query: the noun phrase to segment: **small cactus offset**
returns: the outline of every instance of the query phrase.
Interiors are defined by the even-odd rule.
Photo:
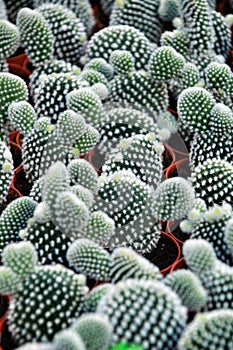
[[[2,261],[4,265],[10,268],[14,273],[22,278],[24,278],[30,275],[35,269],[35,267],[37,263],[37,254],[33,245],[29,242],[21,242],[17,243],[14,243],[7,245],[4,249],[2,253]]]
[[[96,243],[88,239],[78,239],[70,246],[67,252],[67,259],[70,265],[74,267],[77,271],[81,272],[90,277],[98,280],[105,281],[109,280],[110,266],[110,257],[109,253]]]
[[[80,316],[71,328],[80,336],[88,350],[108,350],[111,342],[112,330],[112,326],[108,319],[105,315],[96,313],[91,313]]]
[[[36,117],[36,113],[32,105],[30,104],[26,101],[21,101],[19,102],[13,102],[9,105],[8,110],[8,116],[10,120],[10,121],[15,127],[18,130],[23,134],[26,135],[35,125]]]
[[[0,202],[4,201],[8,192],[10,186],[13,178],[13,162],[12,155],[10,151],[5,143],[0,141],[0,185],[1,183],[0,190]]]
[[[153,200],[153,211],[154,215],[157,220],[177,220],[182,218],[187,214],[188,210],[192,208],[194,201],[194,192],[192,187],[190,183],[186,180],[180,177],[176,177],[174,178],[168,179],[160,184],[155,192]]]
[[[68,328],[57,333],[55,336],[51,345],[51,350],[86,350],[85,344],[84,343],[82,339],[78,333]]]

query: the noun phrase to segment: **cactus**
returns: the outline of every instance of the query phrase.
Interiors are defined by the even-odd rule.
[[[109,280],[110,262],[110,258],[109,253],[96,243],[88,239],[78,239],[70,246],[67,252],[67,259],[70,265],[74,267],[77,271],[81,272],[90,277],[95,279],[104,281]]]
[[[32,105],[26,101],[22,101],[18,102],[13,102],[9,105],[8,110],[8,116],[10,120],[10,121],[15,127],[18,130],[24,135],[28,134],[35,125],[36,115],[36,113]]]
[[[179,296],[181,300],[183,305],[187,307],[189,311],[197,311],[204,307],[206,303],[207,299],[207,293],[201,283],[199,279],[195,274],[188,270],[181,269],[173,272],[173,273],[166,276],[164,283],[168,286]]]
[[[153,202],[153,206],[152,210],[156,220],[160,220],[164,221],[169,220],[177,220],[183,218],[187,214],[188,210],[192,208],[194,201],[194,192],[190,183],[186,180],[180,177],[176,177],[174,178],[168,179],[161,183],[157,188],[154,195]]]
[[[75,89],[77,89],[82,85],[78,80],[76,75],[64,73],[57,74],[52,74],[48,75],[44,81],[40,84],[34,96],[35,104],[35,109],[38,117],[46,117],[50,118],[53,123],[57,122],[59,114],[65,111],[65,110],[70,107],[66,105],[66,97],[68,93]]]
[[[57,333],[54,338],[51,346],[53,350],[86,350],[85,344],[79,334],[70,329],[66,329]]]
[[[23,281],[20,289],[14,294],[10,304],[10,309],[7,317],[10,331],[17,342],[21,345],[26,342],[46,342],[52,339],[55,334],[62,329],[69,327],[74,320],[83,312],[84,300],[87,290],[85,283],[85,279],[83,275],[77,275],[73,272],[60,265],[50,266],[38,267],[28,278]],[[24,313],[20,312],[23,308]],[[43,327],[40,326],[43,321]]]
[[[139,179],[152,187],[156,188],[161,181],[162,175],[162,167],[161,148],[163,152],[163,147],[161,143],[156,142],[156,135],[150,133],[146,135],[136,135],[131,137],[127,139],[123,139],[111,153],[107,162],[106,161],[102,168],[104,176],[108,176],[112,174],[117,171],[124,170],[131,170],[135,175]]]
[[[36,250],[38,257],[39,264],[45,265],[46,264],[50,264],[59,263],[67,267],[69,266],[66,257],[66,253],[73,240],[73,239],[69,237],[60,231],[50,220],[42,223],[38,222],[34,219],[29,220],[27,227],[23,230],[21,230],[19,235],[23,239],[32,243]]]
[[[111,255],[110,266],[110,275],[112,283],[116,283],[121,280],[134,279],[143,279],[158,280],[162,278],[157,267],[149,262],[144,258],[129,248],[116,248]]]
[[[33,64],[37,66],[47,62],[52,59],[53,55],[53,43],[54,39],[51,31],[45,19],[38,11],[30,9],[26,7],[19,10],[17,15],[17,19],[16,23],[20,33],[21,42],[25,49],[28,56]]]
[[[0,50],[0,59],[3,60],[10,56],[15,52],[19,45],[19,32],[17,27],[16,26],[5,19],[0,19],[0,43],[1,41]]]
[[[117,50],[126,50],[130,52],[135,59],[135,69],[145,69],[148,63],[149,57],[152,51],[152,46],[147,38],[140,31],[133,27],[126,25],[117,25],[111,27],[105,28],[100,31],[92,36],[91,40],[89,41],[87,54],[89,59],[98,58],[102,58],[108,61],[111,55],[112,51]]]
[[[49,3],[62,6],[70,10],[75,13],[76,17],[79,18],[85,27],[88,34],[89,34],[94,24],[94,18],[92,8],[90,3],[89,0],[82,0],[84,1],[80,2],[77,0],[50,0]],[[37,7],[44,4],[44,0],[34,0],[33,2],[35,7]]]
[[[10,186],[13,178],[13,160],[12,155],[10,151],[5,143],[0,141],[0,179],[1,183],[0,192],[0,202],[4,201],[8,192]]]
[[[115,1],[111,12],[110,19],[110,26],[123,25],[128,25],[137,29],[144,33],[147,38],[152,42],[158,43],[159,37],[162,31],[162,25],[158,18],[157,12],[158,14],[159,1],[157,0],[156,1],[148,0],[142,2],[142,0],[137,0],[137,2],[130,0],[126,0],[122,1]],[[140,12],[140,17],[138,16],[138,12]]]
[[[22,278],[24,278],[30,275],[35,269],[35,267],[37,263],[37,254],[33,245],[29,242],[20,242],[18,243],[14,243],[7,245],[4,249],[2,253],[2,261],[5,266],[11,268],[12,271],[17,275]]]
[[[114,72],[118,74],[121,74],[126,75],[130,73],[134,70],[134,58],[132,54],[128,51],[124,50],[114,50],[111,55],[110,57],[110,61],[114,69]]]
[[[111,108],[107,113],[100,127],[100,140],[98,145],[98,149],[100,153],[105,155],[106,159],[113,148],[125,138],[128,138],[137,134],[141,134],[154,133],[154,135],[158,135],[158,129],[152,118],[146,114],[131,108]],[[157,136],[155,141],[160,141]]]
[[[5,209],[2,213],[0,217],[0,252],[10,243],[17,242],[21,240],[18,234],[20,230],[26,228],[27,222],[33,214],[34,210],[36,206],[36,202],[29,197],[21,197],[11,202]]]
[[[75,321],[72,327],[80,336],[88,350],[108,350],[110,344],[112,332],[112,328],[111,324],[106,316],[101,314],[95,313],[90,313],[82,316]]]
[[[218,258],[225,263],[232,264],[232,254],[227,245],[225,238],[225,230],[228,223],[232,216],[232,210],[230,204],[224,204],[220,206],[215,205],[203,213],[200,213],[196,215],[200,219],[196,220],[194,215],[194,218],[191,212],[188,216],[190,223],[191,228],[189,232],[192,239],[201,238],[207,240],[213,247]]]
[[[178,102],[178,113],[181,120],[190,131],[199,132],[204,132],[208,130],[209,122],[210,115],[215,103],[213,96],[209,92],[203,88],[197,87],[191,87],[186,89],[179,95]]]
[[[0,123],[1,127],[6,123],[7,119],[8,113],[7,113],[9,105],[13,102],[23,101],[27,100],[28,96],[28,92],[26,84],[21,78],[17,76],[10,73],[5,73],[1,72],[0,75],[0,98],[1,102],[0,111]]]
[[[74,184],[79,184],[90,190],[91,192],[96,193],[98,189],[98,176],[96,172],[90,163],[83,159],[73,159],[69,164],[67,168],[68,169],[71,181]]]
[[[229,163],[223,160],[213,158],[205,161],[204,163],[199,165],[192,174],[191,178],[192,182],[194,188],[198,197],[202,198],[206,202],[208,206],[212,206],[214,204],[220,204],[224,202],[230,203],[232,205],[233,201],[231,187],[233,176],[233,166]]]
[[[77,90],[73,89],[67,96],[67,107],[77,113],[79,113],[84,117],[86,122],[91,125],[91,126],[96,127],[101,123],[103,116],[103,107],[100,99],[98,95],[90,88],[82,88]]]
[[[183,56],[177,52],[172,47],[166,46],[162,46],[153,52],[150,58],[149,65],[149,74],[155,81],[159,81],[166,82],[171,79],[179,75],[185,64],[185,60]]]
[[[215,349],[219,348],[227,350],[231,349],[233,344],[232,339],[233,314],[232,310],[217,310],[215,311],[202,313],[197,315],[191,323],[187,328],[181,337],[179,344],[179,350],[186,350],[190,349],[194,350],[203,349],[203,350],[212,348]]]
[[[37,11],[42,14],[48,24],[53,36],[54,40],[54,55],[57,59],[61,59],[65,61],[70,63],[75,64],[79,63],[80,58],[84,55],[84,48],[86,41],[86,34],[84,25],[76,15],[65,7],[56,4],[45,4],[37,8]]]
[[[113,345],[120,341],[140,345],[145,349],[155,350],[161,348],[171,349],[173,350],[176,346],[185,326],[186,320],[186,308],[182,306],[179,297],[160,282],[156,282],[149,280],[130,280],[130,279],[116,284],[114,288],[101,299],[97,311],[102,312],[108,316],[113,328]]]

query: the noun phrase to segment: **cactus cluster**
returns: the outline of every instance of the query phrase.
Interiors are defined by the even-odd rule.
[[[197,349],[232,350],[233,306],[233,132],[233,74],[231,70],[231,33],[233,20],[228,7],[213,0],[100,0],[98,4],[84,0],[51,0],[45,3],[40,0],[0,1],[0,201],[2,212],[0,216],[0,293],[10,297],[6,322],[12,338],[20,350],[193,350]],[[168,255],[166,239],[174,243],[178,254],[172,265],[163,267],[157,261]]]

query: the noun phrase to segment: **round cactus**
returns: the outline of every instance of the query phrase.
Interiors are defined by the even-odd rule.
[[[20,287],[21,281],[21,277],[20,277],[11,270],[11,268],[3,266],[1,266],[0,269],[0,293],[3,295],[8,295],[16,292]]]
[[[206,210],[203,216],[200,221],[194,222],[192,224],[193,228],[191,231],[191,238],[201,238],[207,240],[213,247],[218,258],[222,261],[231,265],[232,263],[232,253],[229,249],[225,237],[225,232],[226,226],[229,220],[232,216],[232,210],[230,204],[224,204],[221,206],[216,205],[207,210]]]
[[[55,209],[55,204],[57,197],[58,194],[69,189],[69,174],[66,167],[63,163],[58,161],[49,168],[44,179],[43,184],[43,189],[42,193],[43,201],[44,201],[49,205],[49,209],[53,212]]]
[[[106,215],[105,213],[100,211],[96,211],[91,214],[84,231],[83,235],[87,238],[92,240],[98,243],[103,244],[104,242],[108,242],[108,240],[114,233],[115,228],[115,224],[113,220]]]
[[[202,350],[213,349],[222,349],[229,350],[232,348],[233,344],[232,338],[233,334],[232,330],[233,328],[233,314],[232,310],[216,310],[216,311],[201,313],[197,315],[184,332],[179,342],[179,350],[188,350],[190,349],[195,350],[204,349]]]
[[[88,350],[108,350],[110,344],[112,332],[112,328],[111,324],[106,316],[101,314],[96,313],[90,314],[86,314],[82,316],[73,324],[72,328],[79,334],[85,345]]]
[[[199,87],[191,87],[186,89],[179,95],[178,102],[178,113],[181,120],[186,126],[191,131],[200,132],[207,131],[209,126],[209,118],[213,107],[215,103],[213,96],[208,91],[203,88]]]
[[[84,133],[86,130],[86,124],[84,118],[80,115],[71,110],[67,110],[65,111],[59,115],[58,120],[57,131],[58,129],[58,135],[64,144],[72,145],[74,142],[74,140],[78,140]]]
[[[135,0],[126,0],[124,1],[118,1],[114,2],[110,17],[110,26],[123,25],[128,25],[137,29],[144,33],[147,38],[152,42],[158,42],[162,30],[162,26],[157,16],[159,1],[147,0],[144,1],[138,0],[135,3]],[[140,13],[140,16],[137,14]]]
[[[110,93],[109,97],[110,103],[115,103],[119,104],[123,107],[137,109],[144,113],[148,113],[156,120],[158,114],[165,112],[168,105],[168,94],[167,89],[165,84],[160,82],[156,82],[151,78],[147,72],[142,70],[133,72],[126,76],[124,75],[117,75],[112,82],[110,88]]]
[[[216,256],[213,248],[206,240],[202,239],[193,239],[185,242],[183,246],[183,252],[185,260],[188,266],[198,275],[204,274],[209,272],[213,270],[215,266],[216,260]]]
[[[21,78],[17,76],[10,73],[2,73],[1,71],[0,76],[0,98],[1,102],[0,111],[0,125],[6,124],[8,108],[12,101],[13,102],[23,101],[27,100],[28,96],[28,92],[26,84]]]
[[[77,275],[73,272],[59,265],[47,266],[37,268],[28,278],[23,281],[20,288],[11,300],[9,312],[7,318],[10,331],[15,339],[20,345],[26,342],[46,342],[52,339],[56,333],[62,329],[69,327],[74,320],[81,314],[83,309],[85,296],[87,292],[87,288],[85,285],[85,279],[83,275]],[[24,313],[20,312],[23,308]]]
[[[85,344],[84,343],[80,335],[74,331],[70,329],[66,329],[61,331],[56,334],[54,338],[51,346],[53,350],[86,350]]]
[[[146,350],[155,350],[164,348],[173,350],[176,346],[185,326],[186,320],[186,308],[182,306],[179,297],[162,283],[148,280],[130,280],[130,279],[116,284],[114,288],[101,299],[97,311],[102,312],[108,316],[113,328],[113,344],[119,341],[141,345]]]
[[[224,134],[230,131],[233,126],[233,113],[230,108],[221,103],[219,103],[215,105],[211,111],[210,119],[209,123],[210,129],[212,132],[217,133]]]
[[[31,104],[25,101],[21,101],[19,102],[13,102],[9,105],[8,110],[8,116],[11,122],[16,128],[18,130],[23,134],[25,135],[26,134],[34,127],[36,118],[36,114],[34,109]]]
[[[110,275],[112,283],[116,283],[122,280],[126,280],[131,278],[134,279],[142,279],[159,280],[161,277],[158,267],[152,264],[146,259],[135,252],[129,248],[116,248],[111,255],[110,266]]]
[[[76,112],[76,113],[80,113],[85,119],[86,122],[92,126],[96,127],[101,123],[103,116],[103,107],[100,99],[98,95],[90,88],[80,88],[82,89],[71,91],[67,96],[67,104],[68,108]]]
[[[181,270],[183,269],[172,272],[174,273],[167,275],[165,279],[165,284],[171,288],[171,290],[175,292],[180,298],[183,304],[191,311],[196,311],[200,309],[205,306],[207,299],[207,293],[197,276],[194,275],[191,271],[187,270]]]
[[[135,177],[131,171],[127,170],[128,171],[118,171],[107,177],[103,176],[100,179],[100,187],[94,210],[99,210],[103,211],[111,217],[115,222],[116,227],[114,233],[109,241],[109,245],[114,248],[120,246],[130,246],[139,251],[143,252],[150,251],[152,247],[157,245],[160,235],[158,228],[151,209],[152,205],[152,199],[150,187]]]
[[[72,183],[81,185],[90,190],[91,192],[96,193],[98,189],[98,176],[92,165],[90,163],[83,159],[73,159],[69,164],[67,168],[69,172],[71,181]]]
[[[23,163],[23,167],[27,177],[35,181],[41,177],[44,176],[50,166],[57,161],[64,161],[65,158],[68,152],[67,146],[63,144],[58,136],[56,127],[51,124],[49,119],[45,117],[45,118],[42,117],[37,120],[34,128],[30,130],[30,131],[23,140],[23,148],[22,153]],[[35,158],[35,154],[37,155]]]
[[[233,146],[233,138],[230,132],[223,135],[220,133],[215,133],[211,130],[204,133],[199,134],[195,134],[194,138],[191,145],[190,156],[190,164],[193,171],[195,170],[197,166],[202,164],[206,161],[210,159],[221,159],[226,161],[230,163],[232,159],[231,151]]]
[[[77,0],[50,0],[49,3],[62,6],[70,10],[75,13],[76,17],[79,18],[85,27],[87,32],[90,33],[91,30],[94,24],[94,20],[93,11],[90,3],[89,0],[82,0],[84,1],[80,2]],[[34,6],[37,7],[44,4],[44,0],[33,0]]]
[[[0,217],[0,252],[10,243],[12,243],[20,241],[19,232],[20,230],[25,228],[28,220],[32,217],[36,206],[36,202],[29,197],[21,197],[11,202],[8,206],[7,206],[3,212]]]
[[[79,238],[82,232],[87,224],[89,216],[89,212],[87,207],[83,201],[78,198],[75,194],[70,191],[63,191],[58,193],[56,198],[54,204],[52,211],[52,220],[58,227],[61,231],[70,237]]]
[[[177,220],[183,218],[192,207],[194,202],[194,192],[190,183],[186,180],[180,177],[176,177],[174,178],[168,179],[161,183],[158,187],[154,195],[153,202],[153,206],[152,210],[156,219],[165,221],[168,220]]]
[[[4,249],[2,253],[2,261],[4,265],[10,268],[14,273],[23,278],[24,278],[31,274],[35,269],[35,267],[37,263],[37,254],[35,249],[33,245],[29,242],[20,242],[18,243],[14,243],[7,245]]]
[[[43,64],[52,59],[53,55],[53,43],[54,39],[51,32],[50,28],[45,19],[38,11],[27,8],[21,8],[17,15],[17,19],[16,23],[20,33],[21,40],[26,52],[32,63],[36,66]]]
[[[87,62],[85,66],[85,69],[89,69],[94,70],[100,73],[105,76],[107,80],[111,80],[111,79],[113,75],[113,67],[104,59],[100,57],[98,58],[94,58]]]
[[[105,154],[105,158],[107,158],[109,154],[115,146],[121,142],[124,138],[128,138],[137,134],[143,134],[154,133],[154,135],[158,135],[158,131],[157,126],[153,120],[150,116],[135,109],[129,108],[111,108],[108,112],[103,121],[100,127],[100,140],[98,145],[98,149],[101,154]],[[159,141],[158,136],[155,141]]]
[[[72,185],[70,189],[80,200],[84,202],[84,203],[88,208],[92,207],[94,199],[93,194],[90,190],[86,188],[81,185]]]
[[[86,81],[92,88],[94,84],[101,83],[107,87],[108,87],[108,81],[104,74],[96,70],[84,67],[84,69],[82,72],[80,77],[82,81]]]
[[[82,136],[76,141],[74,142],[73,147],[72,149],[68,151],[67,156],[67,162],[72,160],[74,159],[78,159],[80,155],[84,155],[93,149],[96,145],[98,141],[99,137],[99,133],[97,129],[87,124],[86,130]]]
[[[70,265],[74,267],[77,271],[81,272],[90,277],[99,280],[105,281],[109,279],[110,263],[110,257],[109,253],[96,243],[90,240],[86,239],[78,239],[70,246],[67,252],[67,259]]]
[[[208,206],[215,204],[220,204],[224,201],[232,205],[233,201],[232,192],[233,170],[233,166],[229,163],[223,160],[217,159],[211,159],[207,160],[196,168],[191,177],[192,183],[198,197],[202,198],[206,202]]]
[[[42,82],[46,79],[48,75],[53,74],[58,74],[60,73],[73,75],[77,75],[80,73],[80,69],[76,65],[72,65],[72,64],[63,60],[59,60],[53,59],[44,64],[37,67],[33,71],[29,78],[30,79],[30,83],[29,83],[31,95],[33,96],[35,95],[38,88]]]
[[[114,69],[115,73],[120,74],[126,75],[133,71],[134,67],[134,58],[132,54],[128,51],[120,50],[117,50],[113,51],[110,57],[110,61]]]
[[[184,32],[180,30],[173,30],[172,32],[168,31],[166,31],[161,35],[161,39],[160,39],[162,47],[163,46],[168,46],[173,48],[178,53],[182,55],[187,59],[189,57],[188,52],[188,41]],[[164,0],[167,1],[175,1],[173,0]],[[162,0],[161,3],[161,5],[164,1]]]
[[[15,52],[19,45],[19,33],[18,29],[15,25],[8,21],[4,19],[0,19],[0,43],[1,41],[0,50],[0,60],[2,60],[10,56]]]
[[[106,283],[99,285],[91,290],[89,294],[87,296],[85,303],[85,308],[84,306],[85,312],[94,312],[97,310],[98,304],[102,297],[110,291],[110,290],[115,287],[110,283]]]
[[[185,64],[185,60],[183,56],[177,52],[172,47],[166,46],[162,46],[153,52],[150,59],[149,64],[149,74],[155,81],[159,81],[166,82],[171,79],[179,75]]]
[[[54,38],[54,56],[59,59],[63,59],[67,62],[75,64],[79,63],[80,58],[84,55],[84,46],[87,40],[86,35],[85,28],[83,24],[79,18],[77,18],[75,14],[67,8],[58,4],[48,3],[50,4],[45,4],[37,8],[37,11],[41,13],[45,19],[48,24]]]

